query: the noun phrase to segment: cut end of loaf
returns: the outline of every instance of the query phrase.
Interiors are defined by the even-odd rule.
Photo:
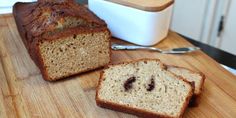
[[[189,100],[193,93],[191,85],[173,74],[165,70],[163,65],[160,61],[156,60],[139,60],[141,61],[134,62],[115,65],[110,67],[104,71],[100,79],[99,84],[97,89],[96,98],[97,104],[103,107],[109,108],[126,112],[141,116],[149,115],[155,117],[159,116],[172,117],[179,117],[181,116],[189,101]]]
[[[83,33],[75,34],[67,37],[63,37],[59,39],[55,40],[46,40],[41,43],[40,43],[39,47],[42,60],[43,60],[45,72],[44,75],[46,75],[47,79],[51,81],[56,80],[73,75],[90,70],[103,66],[109,63],[110,59],[110,46],[109,42],[110,38],[110,35],[108,31],[100,31],[102,32]]]

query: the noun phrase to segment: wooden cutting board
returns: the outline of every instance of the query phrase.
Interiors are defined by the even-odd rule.
[[[0,118],[11,117],[39,117],[43,118],[47,117],[51,118],[55,117],[98,118],[135,118],[135,116],[98,107],[95,102],[95,90],[101,69],[76,76],[63,80],[55,82],[48,82],[43,80],[39,70],[31,60],[23,44],[19,35],[12,15],[0,15],[0,89],[1,87],[0,96]],[[201,117],[210,118],[221,118],[225,117],[232,118],[236,118],[236,77],[223,68],[215,61],[201,51],[182,55],[161,54],[156,52],[142,51],[112,51],[112,63],[122,62],[126,60],[131,60],[143,58],[158,58],[167,64],[172,64],[189,68],[194,70],[203,72],[206,76],[204,90],[199,100],[199,106],[194,108],[188,108],[183,117],[190,118],[197,118]],[[191,46],[191,44],[174,32],[170,32],[167,38],[156,46],[160,48],[165,49],[176,47]],[[125,43],[121,41],[113,39],[113,42]]]

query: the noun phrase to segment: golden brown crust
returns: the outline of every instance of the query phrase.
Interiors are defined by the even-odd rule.
[[[55,2],[54,0],[40,0],[39,2],[33,3],[27,3],[17,2],[13,7],[13,14],[16,22],[17,28],[24,44],[28,51],[32,59],[39,68],[41,72],[44,79],[48,81],[54,81],[63,78],[63,77],[52,79],[48,76],[43,60],[40,54],[39,45],[41,41],[48,40],[59,40],[64,37],[72,36],[74,34],[83,34],[97,32],[102,32],[106,31],[109,32],[109,40],[111,36],[110,31],[106,28],[106,23],[91,12],[86,8],[80,5],[73,4],[73,0],[60,0]],[[53,23],[43,26],[41,26],[43,22],[47,21],[48,19],[44,19],[40,16],[41,14],[49,11],[56,16],[49,20],[56,21],[67,16],[77,17],[84,20],[90,24],[94,24],[95,27],[85,26],[87,25],[77,27],[67,28],[60,32],[60,31],[50,34],[46,34],[49,32],[55,30],[55,26]],[[66,77],[74,75],[79,73],[75,73],[64,76]],[[82,72],[88,71],[93,69],[88,69]],[[34,27],[38,30],[33,31]],[[54,9],[59,9],[58,11]],[[62,13],[64,14],[59,14]],[[101,67],[96,67],[99,68]]]
[[[89,29],[97,28],[106,27],[106,23],[104,21],[97,17],[85,7],[76,4],[64,3],[39,3],[25,3],[17,2],[13,7],[13,12],[15,19],[18,30],[19,29],[21,36],[25,41],[24,41],[27,46],[34,42],[38,42],[43,39],[41,38],[35,38],[38,37],[47,37],[49,36],[45,34],[48,32],[56,30],[56,22],[67,16],[76,17],[74,18],[84,19],[88,24],[81,25],[82,29],[88,30]],[[78,30],[72,28],[67,29],[74,32],[78,32]],[[59,32],[52,36],[56,36],[63,32]],[[51,16],[43,15],[41,15],[45,13],[46,14],[51,14]],[[90,24],[97,24],[93,27],[87,25],[92,25]],[[64,33],[64,35],[69,35],[72,33]],[[57,11],[54,9],[59,9],[60,8],[61,9]],[[58,13],[56,12],[61,12],[64,14]],[[62,21],[59,22],[63,22],[63,19]]]
[[[127,113],[135,115],[142,117],[149,118],[160,118],[158,117],[165,118],[172,118],[171,116],[158,114],[143,110],[135,108],[131,108],[131,107],[125,105],[121,105],[110,102],[105,101],[101,100],[98,98],[96,98],[96,101],[97,105],[101,107],[110,109],[118,111]]]
[[[16,12],[21,15],[18,15],[24,18],[23,19],[19,18],[16,20],[20,20],[24,28],[29,32],[29,36],[30,36],[34,37],[39,36],[46,32],[55,31],[53,30],[58,29],[58,23],[64,23],[66,17],[71,17],[85,21],[86,21],[85,24],[79,24],[84,27],[88,27],[90,25],[95,27],[106,26],[105,22],[97,17],[96,16],[96,15],[91,12],[86,8],[78,4],[74,4],[70,2],[65,2],[55,1],[53,2],[47,2],[27,3],[17,3],[14,5],[14,9],[19,9]]]
[[[199,73],[202,77],[201,85],[201,89],[200,89],[202,93],[203,90],[206,77],[202,72],[199,72]]]
[[[160,118],[158,117],[167,118],[172,118],[172,117],[167,115],[159,114],[144,110],[130,107],[125,105],[122,105],[118,104],[103,100],[99,99],[99,95],[98,94],[101,88],[101,82],[105,79],[103,75],[104,75],[104,71],[101,71],[99,81],[97,86],[95,99],[98,106],[102,107],[119,111],[123,112],[128,113],[142,117],[155,118]],[[187,107],[190,100],[193,94],[194,90],[190,83],[184,79],[177,76],[172,73],[171,73],[172,75],[177,77],[179,79],[187,83],[192,89],[188,94],[187,99],[186,97],[185,103],[181,109],[181,112],[179,117],[182,117],[184,112]],[[145,59],[132,60],[134,61],[120,62],[122,63],[108,65],[105,69],[116,65],[120,65],[132,63],[140,61],[149,61],[151,60],[160,62],[160,60],[158,59],[153,59],[143,58]],[[161,62],[160,64],[162,65],[163,69],[165,69],[165,67]]]
[[[203,77],[201,78],[203,78],[201,82],[201,88],[199,94],[194,94],[191,99],[189,105],[189,107],[197,107],[199,103],[199,98],[202,92],[204,87],[205,79],[206,79],[204,74],[201,72],[198,73]]]

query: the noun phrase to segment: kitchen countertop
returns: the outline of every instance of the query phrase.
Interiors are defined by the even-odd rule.
[[[118,118],[123,117],[136,118],[135,116],[98,107],[95,102],[95,92],[101,69],[99,69],[75,76],[56,82],[48,82],[43,80],[39,70],[30,58],[17,31],[14,19],[11,14],[6,15],[0,15],[0,91],[0,117],[65,117],[112,118]],[[187,118],[216,118],[229,117],[236,118],[236,77],[221,66],[220,64],[200,50],[195,52],[181,55],[165,54],[161,54],[156,52],[140,50],[136,51],[112,51],[111,62],[113,64],[130,60],[134,60],[142,58],[157,58],[167,64],[172,65],[182,66],[196,71],[200,71],[204,73],[206,77],[206,79],[203,92],[199,98],[199,103],[197,107],[187,109],[184,115]],[[168,37],[155,46],[163,49],[167,49],[188,46],[192,46],[192,44],[174,32],[169,32]],[[112,42],[128,44],[126,42],[113,38],[112,38]]]

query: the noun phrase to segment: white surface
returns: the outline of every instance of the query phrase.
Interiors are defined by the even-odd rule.
[[[214,24],[213,20],[214,21],[215,19],[214,18],[216,10],[215,12],[215,10],[217,6],[217,1],[215,0],[207,0],[205,12],[205,14],[206,15],[202,16],[206,18],[203,20],[204,24],[200,38],[200,40],[202,43],[209,44],[211,40],[212,30],[213,30],[212,28]]]
[[[227,66],[221,64],[221,66],[222,66],[227,70],[233,74],[236,75],[236,70]]]
[[[0,14],[5,14],[12,13],[12,7],[3,7],[5,8],[1,7],[0,8]]]
[[[220,24],[221,18],[221,17],[226,15],[226,10],[228,6],[227,5],[228,0],[218,0],[216,3],[215,8],[214,12],[215,11],[213,18],[214,20],[212,21],[213,25],[212,26],[212,30],[209,38],[210,40],[211,41],[207,43],[212,46],[217,47],[219,48],[220,38],[220,36],[218,36],[218,29]]]
[[[0,3],[0,14],[3,14],[12,13],[12,6],[17,2],[29,2],[38,1],[36,0],[1,0]]]
[[[171,17],[172,9],[173,5],[159,12],[150,12],[128,7],[118,4],[103,0],[89,0],[89,9],[92,11],[102,19],[105,20],[113,36],[139,45],[153,45],[157,43],[167,36],[168,31]]]
[[[235,55],[236,55],[236,0],[231,0],[230,7],[228,14],[228,15],[225,20],[226,20],[225,23],[225,27],[224,31],[222,35],[220,46],[220,48]]]
[[[236,12],[235,14],[236,8],[236,0],[175,0],[175,2],[172,22],[171,25],[171,29],[183,35],[196,40],[221,49],[228,52],[233,54],[236,55]],[[225,16],[225,28],[223,32],[222,31],[221,36],[218,36],[218,31],[219,25],[221,18],[221,16]]]
[[[175,0],[174,7],[173,16],[172,20],[171,27],[172,30],[177,32],[190,38],[200,41],[200,40],[204,26],[204,25],[208,25],[206,24],[204,24],[206,16],[205,18],[205,16],[206,10],[208,6],[207,5],[207,0]]]

